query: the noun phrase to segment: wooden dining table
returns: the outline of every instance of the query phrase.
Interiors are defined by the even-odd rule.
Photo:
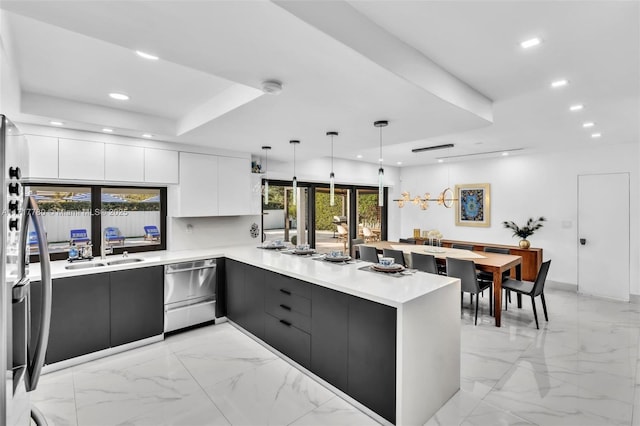
[[[500,328],[501,324],[502,282],[502,276],[503,272],[515,269],[515,279],[520,279],[521,273],[522,257],[520,256],[496,253],[464,250],[411,244],[406,244],[389,241],[379,241],[365,244],[376,247],[377,251],[381,253],[385,249],[395,249],[402,250],[404,254],[410,256],[410,252],[415,252],[433,255],[440,263],[445,262],[448,256],[458,258],[471,260],[475,263],[476,269],[491,273],[493,278],[494,304],[494,310],[495,326]],[[521,307],[521,300],[519,296],[518,301],[518,307]],[[467,257],[465,252],[470,252]]]

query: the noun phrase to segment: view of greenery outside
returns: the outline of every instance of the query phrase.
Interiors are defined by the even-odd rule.
[[[335,198],[335,206],[330,206],[329,199],[331,194],[322,192],[316,192],[316,230],[326,230],[331,231],[335,230],[336,226],[333,222],[333,216],[342,216],[343,209],[342,205],[343,201],[343,197],[336,195]]]
[[[375,224],[379,224],[381,220],[378,203],[378,192],[368,194],[361,192],[358,197],[358,213],[359,211],[358,224],[362,223],[370,225]]]

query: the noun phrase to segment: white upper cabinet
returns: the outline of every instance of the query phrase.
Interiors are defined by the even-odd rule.
[[[176,216],[188,217],[207,216],[219,216],[218,189],[218,168],[219,164],[217,156],[209,155],[180,152],[179,160],[180,168],[179,174],[180,178],[180,185],[176,193],[178,198]]]
[[[105,143],[93,142],[60,138],[58,142],[59,144],[59,179],[92,180],[105,180]]]
[[[110,144],[105,144],[104,150],[105,160],[105,180],[117,182],[144,182],[144,167],[145,155],[144,148],[134,146]]]
[[[158,183],[175,184],[179,182],[179,153],[176,151],[148,148],[144,148],[144,181],[151,183]]]
[[[49,179],[51,178],[58,179],[58,139],[54,137],[26,135],[28,152],[27,157],[27,168],[23,171],[28,178],[44,178]]]
[[[219,157],[218,174],[218,180],[219,184],[218,191],[219,215],[223,216],[238,215],[247,215],[251,213],[251,164],[249,159],[226,157]]]

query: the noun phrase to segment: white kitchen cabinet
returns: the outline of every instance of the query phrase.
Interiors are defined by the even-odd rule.
[[[249,159],[229,157],[219,157],[218,170],[218,194],[219,216],[243,215],[247,215],[251,213],[251,165]]]
[[[144,148],[144,181],[150,183],[156,183],[175,184],[179,182],[179,154],[177,151],[149,148]]]
[[[144,182],[144,167],[145,155],[144,148],[134,146],[111,144],[105,144],[104,150],[105,156],[105,180],[109,181],[130,182]]]
[[[59,138],[58,142],[59,146],[59,156],[58,160],[59,166],[59,179],[65,179],[90,180],[105,180],[105,150],[104,143]]]
[[[23,170],[24,176],[28,178],[58,178],[58,138],[52,137],[32,135],[26,135],[28,153],[27,156],[28,157],[26,170]]]
[[[218,171],[219,163],[218,156],[180,152],[179,158],[180,168],[179,174],[180,178],[180,185],[176,192],[178,205],[176,215],[184,217],[211,216],[219,216],[218,189]]]

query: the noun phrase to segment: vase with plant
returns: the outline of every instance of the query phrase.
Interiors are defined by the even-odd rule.
[[[530,246],[530,242],[526,239],[530,236],[533,235],[536,230],[540,229],[543,225],[543,222],[547,220],[542,216],[537,219],[529,218],[524,227],[520,227],[512,221],[504,221],[503,223],[504,227],[509,229],[513,231],[513,236],[517,236],[522,239],[519,243],[519,246],[524,249],[528,249]]]

